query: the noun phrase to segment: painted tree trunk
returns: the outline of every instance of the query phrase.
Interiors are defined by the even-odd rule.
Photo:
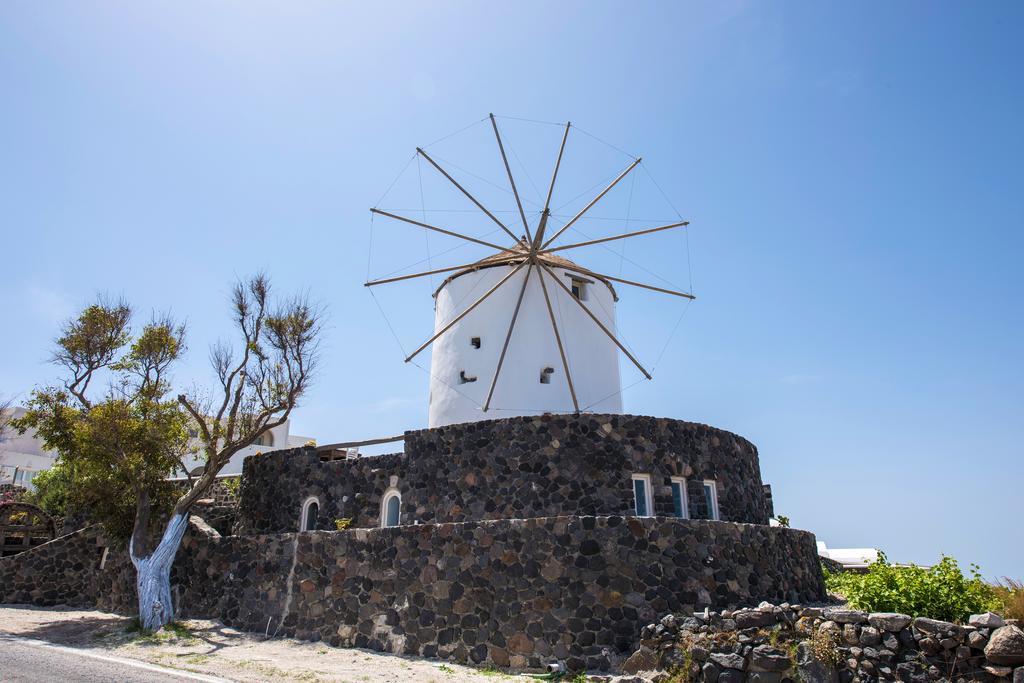
[[[140,623],[144,629],[154,631],[169,623],[174,618],[174,608],[171,595],[170,580],[170,572],[177,551],[187,527],[187,515],[174,514],[168,522],[161,540],[154,550],[146,557],[139,557],[135,554],[134,547],[130,545],[130,554],[137,573],[137,587]]]

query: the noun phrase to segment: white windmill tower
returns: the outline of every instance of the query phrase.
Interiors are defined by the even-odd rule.
[[[494,253],[475,262],[367,282],[368,287],[442,273],[451,273],[435,292],[435,333],[404,359],[409,362],[433,343],[428,427],[493,418],[545,413],[622,412],[618,351],[622,352],[649,380],[651,375],[616,336],[615,306],[618,299],[613,282],[693,300],[693,294],[654,286],[595,272],[561,256],[569,250],[687,226],[686,220],[580,243],[554,244],[557,240],[642,161],[638,157],[561,228],[549,234],[550,205],[571,124],[566,124],[544,206],[533,232],[528,224],[494,116],[489,116],[525,233],[519,238],[420,147],[416,151],[513,241],[504,246],[374,208],[376,214],[494,249]]]

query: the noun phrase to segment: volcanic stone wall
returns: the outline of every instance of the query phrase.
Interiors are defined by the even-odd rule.
[[[173,591],[181,616],[216,618],[246,630],[499,667],[535,669],[562,660],[572,669],[612,669],[638,647],[642,627],[664,613],[755,603],[761,600],[814,601],[825,596],[813,535],[806,532],[765,526],[704,521],[610,516],[507,520],[341,531],[222,537],[193,523],[179,552],[172,576]],[[114,551],[100,570],[95,527],[0,561],[0,602],[90,605],[131,614],[135,605],[133,576],[125,551]],[[95,563],[73,559],[94,556]]]
[[[708,518],[708,509],[701,481],[716,480],[720,520],[767,524],[768,509],[760,475],[757,450],[749,441],[729,432],[704,425],[668,419],[625,415],[561,415],[512,418],[454,425],[406,433],[405,453],[322,463],[312,449],[277,451],[245,459],[238,533],[271,533],[297,530],[303,502],[314,495],[320,503],[319,529],[333,529],[335,519],[351,519],[353,527],[379,527],[381,499],[389,489],[397,489],[402,495],[402,524],[581,515],[631,515],[635,511],[631,475],[635,473],[651,474],[655,515],[673,516],[671,477],[687,477],[690,519]]]

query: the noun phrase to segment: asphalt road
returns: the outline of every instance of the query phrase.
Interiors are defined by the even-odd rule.
[[[4,654],[0,661],[0,681],[26,683],[82,682],[95,683],[181,683],[189,681],[201,681],[205,683],[222,683],[224,679],[165,668],[133,660],[110,656],[95,650],[82,650],[54,645],[40,641],[0,635],[0,650]]]

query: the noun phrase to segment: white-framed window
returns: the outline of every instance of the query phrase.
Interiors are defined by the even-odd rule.
[[[671,480],[671,485],[674,513],[677,518],[685,519],[689,519],[688,497],[685,478],[673,477]]]
[[[380,521],[382,528],[393,527],[399,526],[401,521],[401,493],[396,489],[391,489],[385,493],[382,500]]]
[[[719,511],[717,493],[717,486],[715,480],[703,480],[703,487],[708,513],[708,519],[715,520],[719,520]]]
[[[573,296],[578,300],[585,301],[588,299],[587,292],[587,286],[590,281],[574,276],[569,276],[570,280],[570,290]]]
[[[311,495],[303,504],[300,517],[300,531],[309,531],[316,530],[319,513],[320,502],[317,497]]]
[[[634,497],[635,512],[637,517],[648,517],[653,516],[653,504],[651,488],[651,479],[650,475],[644,474],[632,474],[632,482]]]

